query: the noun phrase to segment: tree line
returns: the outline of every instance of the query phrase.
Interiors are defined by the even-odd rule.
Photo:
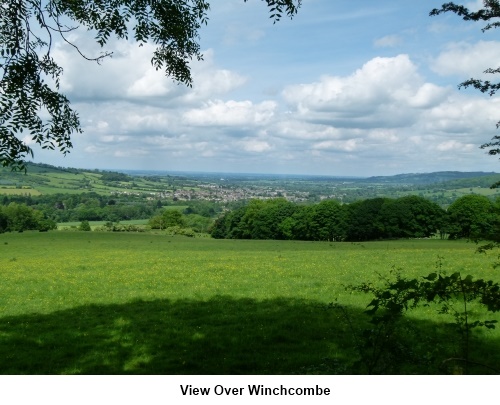
[[[435,203],[418,196],[407,196],[395,199],[385,198],[366,199],[349,204],[342,204],[335,200],[326,200],[314,205],[299,205],[282,198],[266,200],[251,200],[246,206],[227,212],[216,220],[210,231],[213,238],[240,239],[262,239],[328,241],[363,241],[399,238],[424,238],[436,235],[449,239],[468,238],[495,239],[499,233],[500,213],[500,199],[494,203],[486,197],[478,195],[467,195],[457,199],[446,211]]]
[[[57,222],[102,220],[116,222],[121,220],[150,218],[149,224],[152,229],[166,229],[170,227],[189,228],[196,232],[208,232],[215,238],[238,239],[270,239],[324,241],[361,241],[402,238],[423,238],[437,235],[443,238],[456,239],[460,238],[498,240],[500,233],[500,198],[494,202],[483,196],[471,194],[458,199],[445,210],[435,203],[419,196],[407,196],[395,199],[387,198],[375,198],[357,201],[350,204],[343,204],[336,200],[329,199],[313,205],[303,205],[280,198],[265,200],[251,200],[246,204],[225,213],[212,223],[211,217],[215,210],[210,204],[194,204],[181,211],[174,209],[165,209],[157,202],[142,204],[123,203],[92,193],[77,195],[58,195],[35,198],[27,197],[4,197],[0,210],[0,232],[55,229]]]
[[[170,205],[167,201],[153,200],[148,200],[147,196],[105,196],[92,192],[75,194],[55,194],[35,196],[7,195],[0,197],[0,205],[5,207],[12,203],[21,204],[42,212],[44,216],[58,223],[65,222],[90,221],[105,221],[116,222],[120,221],[150,218],[162,212],[163,206]],[[208,218],[215,217],[223,208],[210,201],[190,201],[188,206],[184,209],[184,214],[196,214]]]
[[[23,204],[43,213],[48,218],[56,222],[91,221],[116,221],[148,218],[154,214],[158,207],[156,202],[121,201],[115,197],[104,196],[93,192],[88,193],[70,194],[59,194],[35,196],[3,196],[0,200],[1,205],[6,206],[13,202],[19,204]]]
[[[190,228],[196,232],[206,233],[215,216],[223,210],[221,205],[207,201],[191,201],[187,207],[178,208],[173,205],[170,210],[165,210],[165,206],[171,205],[166,201],[149,200],[142,196],[129,196],[125,199],[124,197],[106,196],[91,192],[92,193],[69,194],[56,194],[35,196],[7,195],[0,197],[0,232],[56,229],[57,223],[70,222],[105,221],[114,224],[121,221],[151,218],[151,229],[165,229],[169,223],[167,211],[177,212],[182,218],[181,223],[174,224],[183,228]],[[165,214],[165,225],[159,219]]]

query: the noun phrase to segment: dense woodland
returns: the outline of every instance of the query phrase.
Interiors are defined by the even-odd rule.
[[[472,194],[460,197],[445,210],[435,203],[419,196],[407,196],[395,199],[389,198],[375,198],[362,200],[347,204],[331,199],[308,205],[291,202],[283,198],[263,200],[253,199],[237,208],[225,212],[213,221],[220,211],[221,207],[209,202],[192,202],[180,211],[166,209],[161,201],[151,201],[139,203],[121,202],[92,192],[74,195],[20,196],[3,197],[0,207],[0,232],[31,230],[45,231],[56,228],[57,222],[80,221],[101,221],[118,222],[124,220],[151,218],[149,224],[152,229],[165,229],[169,227],[189,228],[197,232],[209,232],[214,238],[247,239],[306,240],[315,241],[361,241],[402,238],[425,238],[438,235],[442,238],[468,238],[495,239],[500,232],[500,201],[493,202],[486,197]]]
[[[326,200],[314,205],[299,205],[283,199],[263,200],[252,200],[248,205],[227,213],[215,221],[210,234],[215,238],[252,239],[276,239],[326,241],[362,241],[399,238],[424,238],[438,235],[443,238],[471,238],[494,239],[498,233],[500,220],[500,201],[494,204],[487,197],[476,195],[469,195],[457,199],[446,211],[438,205],[419,196],[407,196],[396,199],[382,198],[367,199],[350,204],[342,204],[334,200]]]

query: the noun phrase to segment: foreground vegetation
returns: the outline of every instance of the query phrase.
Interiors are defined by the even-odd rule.
[[[346,243],[282,241],[219,240],[167,236],[162,232],[144,234],[52,231],[48,233],[31,232],[0,234],[0,258],[2,293],[0,297],[0,369],[1,373],[56,374],[64,373],[215,374],[244,374],[367,373],[365,361],[353,343],[353,336],[369,326],[369,317],[364,312],[371,298],[360,292],[346,290],[345,286],[372,282],[376,285],[394,266],[412,278],[435,270],[437,262],[443,271],[459,271],[479,277],[500,279],[491,267],[493,257],[474,253],[475,245],[461,241],[413,240],[384,242]],[[460,339],[455,332],[454,317],[438,314],[434,307],[423,307],[413,311],[393,352],[398,354],[396,363],[376,371],[396,373],[448,373],[450,369],[442,367],[443,361],[456,356],[460,349]],[[471,359],[491,366],[499,363],[498,342],[500,336],[497,328],[476,333],[471,344]],[[469,371],[479,373],[492,372],[489,368],[480,367]],[[340,311],[328,304],[341,302],[345,311]]]

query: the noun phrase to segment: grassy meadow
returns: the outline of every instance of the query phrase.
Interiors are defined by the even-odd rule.
[[[346,290],[344,286],[368,281],[379,282],[378,272],[386,276],[394,266],[409,276],[426,275],[435,270],[438,257],[442,258],[442,269],[500,281],[498,274],[492,267],[493,255],[475,254],[475,244],[459,241],[415,240],[357,243],[227,240],[167,236],[158,232],[144,234],[52,231],[47,233],[30,232],[0,234],[0,373],[9,374],[347,374],[364,372],[353,344],[353,331],[366,326],[368,318],[363,312],[371,297]],[[455,355],[458,343],[447,322],[454,322],[450,316],[436,314],[436,307],[413,311],[407,341],[400,344],[413,348],[401,368],[402,373],[435,374],[445,372],[440,366],[442,360]],[[497,349],[500,333],[496,329],[479,333],[471,356],[499,364],[500,356]],[[327,306],[336,300],[345,306],[349,317]]]
[[[75,221],[71,222],[65,222],[57,224],[57,230],[71,230],[79,227],[82,221]],[[127,220],[119,221],[119,224],[124,225],[147,225],[149,221],[148,219],[141,219],[137,220]],[[92,231],[96,228],[101,227],[108,223],[110,221],[89,221],[89,226],[90,224]]]

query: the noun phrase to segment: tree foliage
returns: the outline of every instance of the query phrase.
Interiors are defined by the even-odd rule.
[[[164,229],[176,226],[183,227],[187,224],[184,215],[180,211],[173,209],[166,209],[159,215],[154,216],[149,220],[149,224],[152,229]]]
[[[28,230],[33,230],[46,231],[57,228],[57,224],[53,221],[47,218],[41,211],[33,209],[25,204],[18,204],[13,202],[6,206],[0,206],[0,233],[7,232],[22,232]]]
[[[139,45],[148,42],[156,46],[150,63],[158,70],[162,70],[175,81],[191,86],[192,80],[189,64],[192,59],[202,59],[199,42],[199,29],[208,22],[209,3],[204,0],[104,0],[97,1],[83,0],[10,0],[0,2],[0,163],[4,166],[27,170],[23,160],[34,153],[29,142],[34,142],[46,149],[59,149],[64,155],[72,148],[71,135],[82,131],[78,114],[71,108],[69,99],[60,92],[60,81],[63,71],[50,52],[56,40],[61,40],[72,46],[85,59],[99,63],[113,53],[105,50],[97,56],[85,56],[75,43],[71,42],[69,34],[81,26],[95,33],[95,41],[102,49],[112,37],[128,40],[131,36]],[[276,22],[284,15],[294,17],[302,0],[265,0],[270,10],[270,17]]]
[[[347,233],[347,239],[353,241],[358,241],[375,240],[379,237],[383,229],[382,217],[380,215],[381,207],[389,200],[386,198],[376,198],[372,199],[369,199],[357,201],[348,205],[348,211],[349,225]]]
[[[348,290],[367,293],[373,296],[365,312],[371,317],[369,329],[364,330],[358,348],[369,373],[387,372],[387,365],[394,367],[399,359],[395,359],[390,355],[398,345],[400,337],[405,328],[401,321],[408,312],[416,308],[424,306],[434,308],[439,314],[452,315],[454,328],[458,335],[459,357],[441,359],[443,365],[450,361],[456,361],[463,364],[463,372],[467,374],[470,365],[475,364],[499,373],[497,369],[485,364],[478,363],[470,358],[470,347],[473,330],[478,328],[495,329],[497,319],[484,319],[485,314],[478,311],[478,306],[490,314],[500,311],[500,284],[491,280],[475,279],[470,275],[464,276],[459,272],[448,275],[441,271],[442,258],[438,257],[439,270],[419,278],[408,278],[402,275],[400,269],[394,269],[391,277],[382,277],[382,286],[366,283],[355,286],[347,286]],[[336,303],[337,308],[342,307]]]
[[[81,222],[78,228],[81,231],[90,231],[92,230],[90,225],[88,221],[86,220],[85,220]]]
[[[436,204],[419,196],[407,196],[396,199],[382,198],[371,199],[343,205],[335,200],[325,200],[317,204],[308,206],[297,205],[282,198],[267,200],[251,200],[247,206],[226,213],[215,221],[210,233],[215,238],[253,239],[277,239],[327,241],[361,241],[392,238],[411,238],[430,237],[445,228],[446,212]]]
[[[479,239],[491,239],[495,236],[493,228],[496,221],[497,214],[495,213],[493,204],[487,197],[478,195],[467,195],[461,197],[451,204],[447,211],[449,216],[450,229],[449,230],[450,238],[454,239],[458,238]]]

